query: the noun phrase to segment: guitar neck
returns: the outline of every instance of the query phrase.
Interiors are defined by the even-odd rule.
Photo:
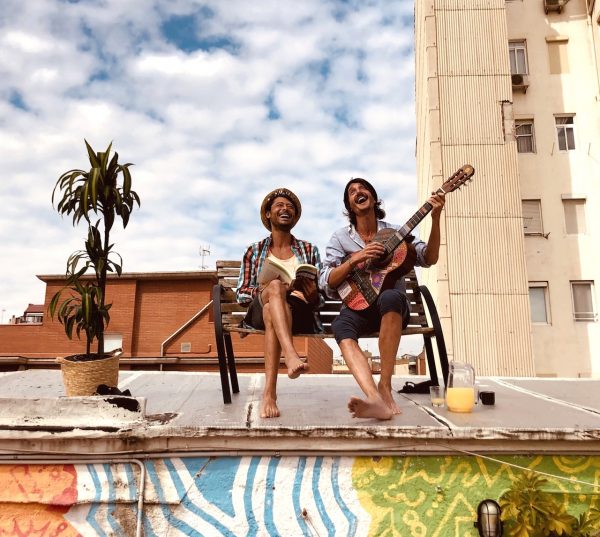
[[[427,215],[431,211],[433,207],[429,202],[425,202],[413,215],[386,243],[386,250],[389,252],[393,251]],[[441,187],[437,189],[436,194],[447,194]]]

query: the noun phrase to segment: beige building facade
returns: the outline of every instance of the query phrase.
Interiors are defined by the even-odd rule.
[[[597,320],[597,283],[600,278],[600,197],[599,6],[587,0],[415,0],[417,147],[419,197],[424,197],[465,162],[476,167],[475,179],[469,188],[449,195],[443,223],[442,254],[439,264],[423,275],[427,285],[435,291],[452,359],[471,362],[481,374],[530,376],[600,377],[600,330]]]

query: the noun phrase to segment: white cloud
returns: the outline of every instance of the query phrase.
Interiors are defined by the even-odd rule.
[[[200,267],[199,247],[211,245],[210,265],[218,258],[239,258],[246,245],[266,235],[258,216],[258,205],[268,190],[287,185],[300,195],[305,211],[294,233],[316,242],[324,253],[326,240],[334,229],[344,224],[341,190],[351,176],[368,176],[385,200],[390,221],[405,221],[416,209],[414,171],[414,95],[412,45],[412,2],[403,1],[338,2],[334,0],[248,2],[239,0],[201,2],[193,0],[101,0],[27,2],[8,0],[0,26],[0,145],[3,149],[3,177],[0,188],[3,209],[0,215],[0,309],[7,310],[4,319],[43,299],[43,286],[34,276],[43,273],[62,273],[69,253],[83,245],[84,228],[73,229],[69,218],[61,219],[51,207],[50,195],[60,172],[87,165],[84,137],[99,151],[112,141],[122,160],[135,163],[131,173],[142,203],[125,231],[115,232],[115,250],[123,255],[125,271],[188,270]],[[183,50],[162,30],[172,16],[193,16],[198,50]]]

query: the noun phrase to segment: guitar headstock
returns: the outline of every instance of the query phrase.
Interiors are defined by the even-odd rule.
[[[469,164],[466,164],[461,167],[451,176],[444,182],[440,189],[445,193],[451,192],[459,188],[468,182],[472,180],[475,170],[473,166]]]

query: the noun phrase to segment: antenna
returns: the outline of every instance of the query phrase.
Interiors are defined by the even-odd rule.
[[[210,251],[210,245],[206,245],[208,246],[201,246],[199,250],[199,254],[201,257],[201,263],[200,268],[201,270],[205,270],[209,267],[205,264],[205,257],[209,257],[211,252]]]

